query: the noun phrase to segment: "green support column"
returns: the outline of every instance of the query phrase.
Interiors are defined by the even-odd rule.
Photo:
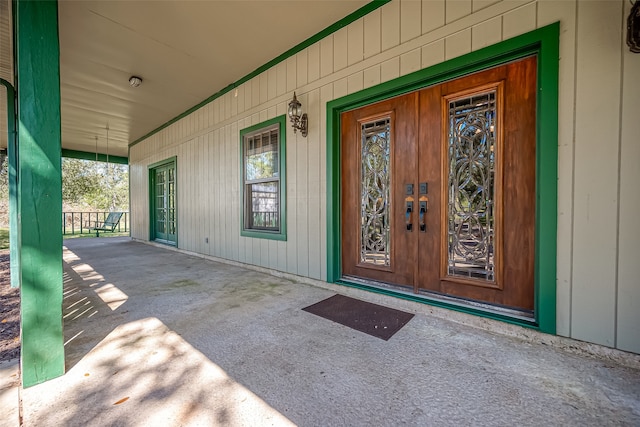
[[[8,145],[8,163],[9,171],[8,175],[9,187],[9,214],[10,232],[9,236],[10,256],[11,288],[18,288],[20,283],[19,260],[18,204],[17,203],[17,141],[16,134],[17,130],[16,121],[16,106],[15,91],[12,85],[4,79],[0,79],[0,84],[6,88],[7,102]]]
[[[59,54],[57,1],[39,1],[17,0],[15,4],[14,26],[17,46],[15,57],[17,74],[16,89],[18,100],[19,140],[18,149],[18,205],[20,245],[21,299],[21,333],[22,341],[21,362],[23,386],[28,387],[62,375],[64,371],[64,354],[62,320],[63,283],[62,278],[62,236],[61,227],[62,207],[61,184],[61,140]]]

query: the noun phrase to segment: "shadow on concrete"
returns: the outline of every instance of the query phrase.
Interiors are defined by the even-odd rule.
[[[27,425],[164,425],[254,425],[269,421],[279,425],[292,424],[288,420],[186,341],[158,318],[169,313],[189,315],[180,299],[190,299],[189,288],[197,286],[190,268],[203,260],[188,259],[183,271],[164,275],[162,268],[169,265],[175,254],[125,240],[111,239],[96,248],[94,244],[68,244],[80,250],[65,249],[63,312],[67,374],[62,377],[24,391]],[[130,249],[133,244],[140,253],[121,258],[123,247]],[[30,395],[38,400],[36,408],[28,404]],[[157,255],[149,257],[149,250]]]
[[[557,349],[494,334],[419,313],[387,342],[304,312],[300,309],[332,295],[331,291],[123,239],[75,239],[66,243],[64,305],[67,373],[62,377],[23,391],[26,425],[159,426],[214,425],[470,425],[565,425],[640,424],[640,372],[592,358],[569,355]]]

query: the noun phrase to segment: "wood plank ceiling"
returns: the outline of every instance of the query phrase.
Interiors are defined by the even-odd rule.
[[[97,136],[99,153],[107,153],[106,128],[109,127],[109,155],[126,156],[128,144],[151,131],[288,50],[368,3],[368,0],[220,1],[115,1],[108,0],[71,1],[60,0],[59,7],[60,61],[63,148],[95,153]],[[7,38],[3,36],[0,64],[9,63],[10,51]],[[143,84],[133,89],[127,81],[133,75],[143,77]],[[8,8],[0,5],[1,23],[5,22]],[[6,145],[6,136],[0,143]]]

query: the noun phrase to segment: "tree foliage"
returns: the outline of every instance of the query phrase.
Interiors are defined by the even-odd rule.
[[[8,199],[9,190],[8,179],[8,157],[5,151],[0,151],[0,199],[4,201]]]
[[[128,165],[123,165],[76,159],[62,158],[62,196],[64,204],[75,206],[79,209],[86,208],[97,210],[113,211],[128,210]]]
[[[62,158],[62,194],[64,210],[83,211],[127,211],[129,206],[128,199],[128,166],[76,159]],[[9,196],[8,173],[8,158],[5,152],[0,151],[0,227],[8,227]]]

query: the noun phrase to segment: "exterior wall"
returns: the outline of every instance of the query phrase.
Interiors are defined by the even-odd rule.
[[[626,0],[590,1],[394,0],[239,86],[236,97],[233,90],[130,148],[132,237],[145,240],[149,238],[148,187],[148,165],[175,155],[178,160],[178,246],[183,249],[314,278],[326,281],[326,102],[553,23],[560,20],[559,128],[557,298],[557,334],[638,353],[640,351],[640,281],[635,264],[640,260],[640,228],[634,225],[635,214],[640,208],[640,192],[635,184],[640,181],[640,142],[635,121],[640,107],[640,55],[630,54],[624,42],[625,20],[631,5]],[[287,242],[240,237],[240,175],[239,130],[283,114],[294,90],[309,116],[310,129],[307,139],[287,128]]]

